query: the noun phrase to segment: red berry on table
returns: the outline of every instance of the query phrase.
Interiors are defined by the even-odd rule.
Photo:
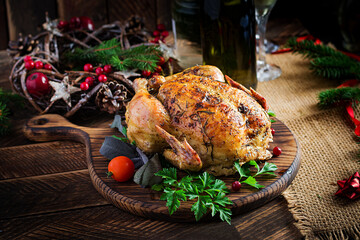
[[[63,29],[67,28],[68,24],[68,22],[66,21],[60,20],[57,26],[59,29]]]
[[[161,36],[165,38],[166,37],[170,34],[169,33],[168,31],[163,31],[161,34]]]
[[[35,64],[35,68],[38,69],[42,69],[44,66],[42,62],[40,61],[36,61]]]
[[[161,73],[162,71],[162,70],[161,66],[158,65],[155,69],[156,72]]]
[[[35,66],[35,64],[32,60],[30,61],[25,62],[25,68],[28,70],[32,70]]]
[[[157,30],[161,31],[161,32],[165,30],[165,25],[163,24],[157,24]]]
[[[89,88],[89,84],[86,82],[82,82],[80,85],[80,89],[84,91],[88,90]]]
[[[272,127],[271,129],[271,133],[273,137],[275,135],[275,131]]]
[[[44,67],[44,69],[48,70],[52,70],[52,66],[49,64],[45,64]]]
[[[155,37],[160,36],[161,32],[160,34],[160,31],[156,30],[154,31],[153,32],[153,36]]]
[[[98,78],[99,82],[103,82],[103,83],[107,81],[107,79],[106,75],[100,75]]]
[[[89,84],[89,86],[92,86],[94,81],[93,77],[87,77],[85,80],[85,82]]]
[[[45,74],[36,72],[29,75],[26,80],[26,88],[29,94],[36,97],[40,97],[50,92],[51,89],[50,86],[48,79]]]
[[[24,57],[24,62],[32,61],[32,57],[28,55]]]
[[[95,71],[98,76],[104,73],[104,69],[102,67],[98,67],[98,69],[97,67]]]
[[[239,191],[241,187],[241,183],[238,181],[234,181],[232,184],[232,190],[237,191]]]
[[[159,60],[157,64],[159,65],[163,65],[165,62],[165,58],[161,56],[160,55]]]
[[[104,68],[103,67],[105,73],[111,73],[112,71],[112,66],[110,65],[105,65]]]
[[[86,30],[93,31],[94,29],[94,22],[90,18],[85,16],[81,16],[80,19],[80,24],[81,28]]]
[[[276,156],[277,156],[281,155],[282,151],[279,147],[274,147],[273,151],[273,155]]]
[[[151,71],[147,70],[143,70],[142,73],[141,73],[143,77],[149,77],[151,75]]]
[[[93,70],[93,65],[89,63],[85,64],[83,68],[84,70],[84,71],[88,72],[92,72]]]

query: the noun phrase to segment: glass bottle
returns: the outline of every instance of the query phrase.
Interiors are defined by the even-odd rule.
[[[201,36],[203,55],[203,63],[216,66],[220,68],[222,72],[243,85],[248,88],[251,87],[256,89],[257,85],[256,68],[256,45],[255,30],[256,26],[255,15],[255,10],[253,0],[202,0],[200,8],[200,16]]]

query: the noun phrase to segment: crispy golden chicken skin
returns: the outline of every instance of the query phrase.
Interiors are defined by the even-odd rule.
[[[249,90],[227,77],[228,84],[219,81],[224,81],[223,76],[218,68],[211,66],[197,66],[186,70],[181,73],[165,78],[161,76],[156,76],[148,81],[140,78],[135,80],[136,94],[127,106],[126,117],[128,128],[127,132],[130,142],[134,140],[139,148],[148,153],[162,152],[167,160],[179,168],[194,171],[204,170],[217,176],[222,175],[230,175],[234,173],[233,162],[238,160],[242,163],[252,160],[266,160],[272,156],[267,149],[268,145],[272,140],[269,117],[266,111],[268,107],[264,98],[252,89]]]

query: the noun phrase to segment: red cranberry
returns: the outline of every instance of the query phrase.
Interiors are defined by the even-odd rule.
[[[44,67],[44,69],[48,70],[52,70],[52,66],[49,64],[45,64]]]
[[[157,30],[159,30],[161,32],[165,30],[165,25],[163,24],[157,24]]]
[[[89,84],[89,86],[92,86],[94,82],[94,81],[93,77],[87,77],[85,80],[85,82]]]
[[[35,67],[35,63],[31,60],[32,61],[26,61],[25,63],[25,67],[27,70],[31,70]]]
[[[86,30],[93,31],[94,29],[94,22],[90,18],[85,16],[81,16],[80,19],[80,24],[81,28]]]
[[[161,66],[158,65],[155,69],[156,72],[161,73],[162,71],[162,70]]]
[[[70,27],[72,30],[77,29],[81,27],[81,21],[79,17],[72,17],[70,20]]]
[[[97,67],[95,71],[98,76],[104,73],[104,69],[100,67],[98,67],[98,69]]]
[[[66,21],[61,20],[61,22],[60,20],[57,26],[60,30],[65,29],[68,27],[68,22]]]
[[[89,84],[86,82],[82,82],[80,85],[81,90],[85,91],[89,89]]]
[[[93,65],[89,63],[85,64],[83,68],[84,70],[84,71],[88,72],[92,72],[93,70]]]
[[[271,129],[271,133],[273,137],[275,135],[275,131],[272,127]]]
[[[32,57],[28,55],[24,57],[24,62],[32,61]]]
[[[112,66],[110,65],[105,65],[104,68],[103,67],[105,73],[111,73],[112,71]]]
[[[107,79],[106,75],[102,75],[98,76],[99,83],[100,82],[104,82],[103,83],[107,81]]]
[[[45,66],[44,65],[41,61],[36,61],[35,64],[35,68],[37,69],[41,69]]]
[[[151,75],[151,71],[147,70],[143,70],[142,73],[141,73],[143,77],[149,77]]]
[[[241,183],[238,181],[234,181],[232,184],[232,190],[237,191],[239,191],[241,187]]]
[[[169,33],[168,31],[163,31],[161,34],[161,36],[165,38],[166,37],[170,34]]]
[[[161,32],[160,34],[160,31],[156,30],[154,31],[153,32],[153,36],[156,37],[160,36]]]
[[[165,58],[161,56],[159,58],[158,65],[163,65],[165,62]]]
[[[280,148],[276,146],[277,147],[274,147],[273,151],[273,155],[276,156],[277,156],[281,155],[282,151]]]

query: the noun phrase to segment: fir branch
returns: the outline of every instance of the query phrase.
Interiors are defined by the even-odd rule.
[[[122,49],[119,41],[115,38],[104,42],[93,48],[84,50],[80,48],[77,48],[72,51],[65,54],[65,59],[70,62],[79,65],[89,62],[95,64],[111,64],[116,70],[122,71],[132,69],[147,70],[154,71],[156,67],[159,60],[159,56],[161,56],[161,52],[157,46],[142,45],[132,48],[126,49]]]
[[[294,37],[288,41],[286,45],[291,48],[294,53],[302,54],[306,58],[311,59],[311,65],[310,69],[317,75],[325,78],[334,79],[348,79],[353,78],[360,79],[360,63],[344,54],[328,46],[320,44],[316,45],[310,40],[306,40],[298,42]]]
[[[345,101],[351,101],[355,102],[360,101],[360,88],[344,87],[342,88],[331,89],[320,92],[319,97],[319,101],[318,105],[322,108],[326,108],[342,102]]]
[[[6,105],[5,104],[0,102],[0,135],[6,135],[4,134],[8,133],[10,125],[10,121],[8,117],[9,113],[9,111]]]

